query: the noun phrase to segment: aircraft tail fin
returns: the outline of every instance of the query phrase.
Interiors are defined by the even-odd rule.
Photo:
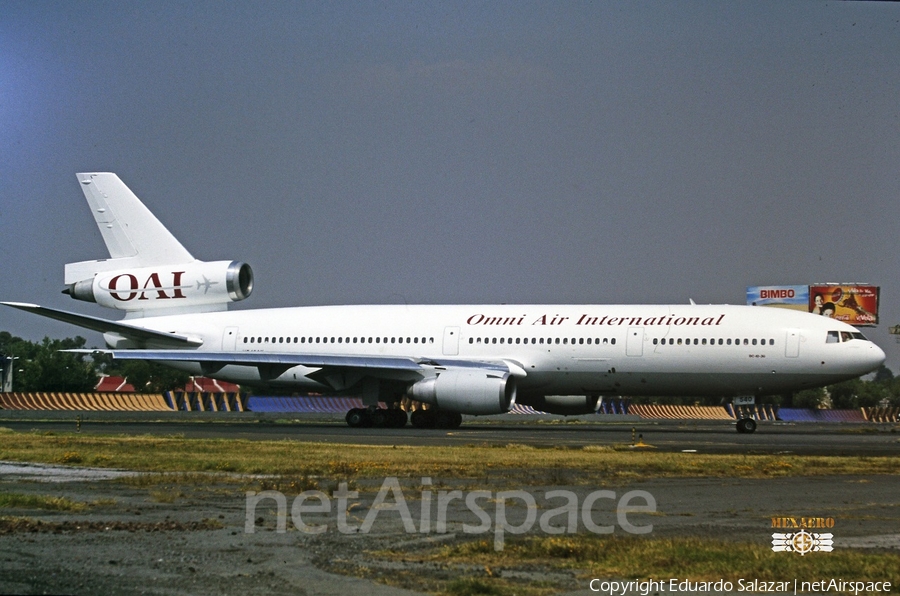
[[[92,213],[109,252],[111,258],[67,264],[65,270],[65,284],[72,284],[100,272],[128,268],[138,268],[189,263],[195,259],[123,182],[115,173],[81,173],[77,176]]]
[[[253,276],[249,265],[236,261],[203,262],[195,259],[115,173],[81,173],[77,176],[92,213],[109,252],[111,258],[65,264],[65,292],[74,298],[125,311],[127,317],[224,310],[228,303],[246,298],[252,290]]]

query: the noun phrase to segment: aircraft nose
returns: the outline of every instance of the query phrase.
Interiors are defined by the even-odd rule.
[[[886,359],[886,354],[880,347],[870,342],[871,344],[870,349],[865,357],[872,370],[882,366]]]

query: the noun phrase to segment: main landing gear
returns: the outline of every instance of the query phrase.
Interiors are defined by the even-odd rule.
[[[372,407],[368,408],[354,408],[347,412],[345,419],[350,428],[404,428],[409,420],[415,428],[428,429],[456,429],[462,424],[462,414],[436,409],[425,409],[414,410],[408,418],[406,412],[399,408],[384,409],[384,408]]]
[[[410,418],[414,427],[426,429],[452,429],[459,428],[462,422],[462,417],[459,413],[433,409],[427,410],[417,410],[413,411]]]
[[[372,407],[374,408],[354,408],[349,411],[345,418],[348,425],[353,428],[367,428],[371,427],[384,428],[402,428],[406,426],[407,422],[407,415],[405,411],[401,409],[387,409]]]

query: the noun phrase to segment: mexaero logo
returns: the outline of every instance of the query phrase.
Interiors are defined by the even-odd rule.
[[[829,552],[833,551],[833,534],[829,533],[810,533],[805,530],[795,533],[773,533],[772,550],[776,552],[795,552],[802,556],[811,552]]]
[[[129,273],[118,274],[110,279],[106,290],[113,299],[123,302],[128,302],[133,300],[172,299],[187,298],[182,291],[188,286],[182,286],[182,277],[186,271],[174,271],[167,275],[171,275],[172,284],[163,285],[160,272],[151,272],[142,285],[136,275]]]
[[[807,529],[829,529],[834,527],[835,522],[833,517],[802,517],[798,518],[788,517],[774,517],[772,521],[772,528],[783,529],[799,529],[799,531],[783,533],[776,532],[772,534],[772,550],[776,552],[793,552],[803,556],[812,552],[833,552],[833,533],[824,533],[808,532]]]

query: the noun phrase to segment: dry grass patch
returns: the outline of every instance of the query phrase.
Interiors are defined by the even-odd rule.
[[[37,509],[59,511],[75,512],[82,511],[87,508],[88,504],[81,502],[77,502],[67,498],[63,497],[44,495],[35,495],[15,493],[0,492],[0,509]]]
[[[600,450],[592,446],[584,448],[551,448],[516,445],[416,446],[373,447],[366,445],[303,442],[291,440],[273,441],[252,441],[237,439],[187,439],[182,437],[126,436],[25,432],[5,433],[0,452],[0,459],[44,463],[76,463],[87,466],[112,467],[151,472],[213,472],[286,476],[296,478],[375,478],[388,476],[417,477],[487,478],[500,482],[525,470],[535,479],[566,470],[574,483],[586,484],[609,480],[657,477],[732,477],[755,478],[798,476],[900,474],[900,458],[850,456],[718,455]]]

